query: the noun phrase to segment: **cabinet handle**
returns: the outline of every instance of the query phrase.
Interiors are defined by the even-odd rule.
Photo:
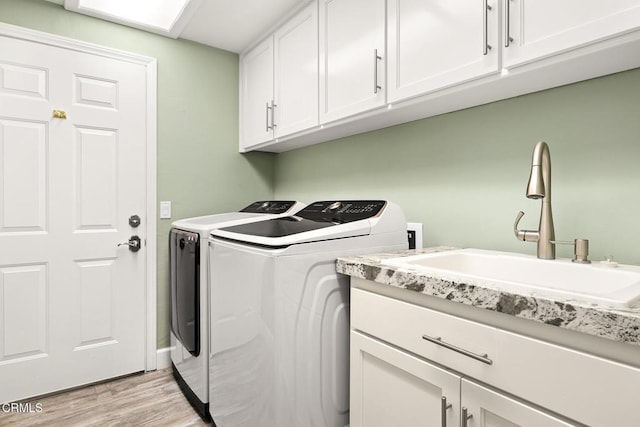
[[[510,2],[513,0],[505,0],[505,47],[509,47],[511,42],[515,41],[514,40],[510,35]]]
[[[378,83],[378,61],[382,59],[383,58],[378,55],[378,50],[374,48],[374,94],[377,94],[379,90],[383,89],[382,88]]]
[[[462,414],[461,419],[462,417],[462,424],[461,422],[462,427],[467,427],[468,423],[466,422],[473,417],[473,415],[468,413],[468,409],[466,407],[462,407]]]
[[[447,410],[451,408],[452,404],[449,403],[448,405],[446,396],[441,397],[441,425],[442,427],[446,427],[447,425]]]
[[[269,111],[271,108],[268,102],[266,104],[266,132],[270,131],[272,128],[269,123]]]
[[[273,99],[271,102],[271,129],[275,130],[275,128],[277,125],[275,123],[275,109],[277,106],[274,101]]]
[[[492,7],[488,4],[488,0],[484,0],[483,15],[483,53],[485,57],[492,48],[488,43],[488,12],[492,10]]]
[[[480,355],[469,351],[446,342],[442,341],[442,337],[433,337],[426,335],[422,335],[423,339],[456,352],[484,363],[492,366],[493,361],[489,358],[487,354]]]

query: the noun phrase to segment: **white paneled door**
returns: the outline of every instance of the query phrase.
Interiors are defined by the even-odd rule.
[[[638,28],[640,20],[640,2],[636,0],[611,0],[607,1],[589,0],[565,0],[561,1],[547,0],[526,1],[522,0],[505,0],[503,64],[505,68],[510,68],[567,51],[580,46],[585,46],[617,35],[634,31]]]
[[[0,37],[0,403],[76,386],[145,369],[145,294],[146,138],[146,86],[145,67],[139,64],[75,50],[7,37]],[[124,244],[134,234],[142,239],[142,248],[135,253]],[[135,228],[128,223],[131,215],[139,215],[143,224]]]
[[[386,55],[385,42],[386,4],[384,0],[321,0],[319,12],[320,68],[320,122],[325,123],[384,106],[386,98]]]

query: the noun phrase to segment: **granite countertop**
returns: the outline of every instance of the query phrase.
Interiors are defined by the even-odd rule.
[[[560,297],[544,297],[524,293],[514,293],[500,289],[493,288],[486,284],[467,283],[452,281],[431,277],[425,272],[414,269],[396,267],[380,264],[385,259],[457,249],[449,247],[435,247],[413,250],[338,258],[336,265],[337,272],[347,275],[460,303],[559,327],[630,344],[640,346],[640,307],[623,310],[574,299],[564,300]]]

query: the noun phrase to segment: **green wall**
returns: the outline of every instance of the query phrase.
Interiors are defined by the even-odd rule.
[[[640,69],[622,73],[279,154],[238,154],[238,55],[183,40],[174,40],[65,11],[63,7],[40,0],[0,0],[0,21],[158,58],[158,200],[173,201],[173,219],[233,210],[253,200],[273,196],[307,201],[338,198],[379,198],[393,200],[403,208],[409,221],[424,223],[424,246],[448,245],[535,253],[535,244],[519,242],[513,237],[512,226],[518,209],[527,212],[520,226],[531,229],[537,227],[540,202],[524,198],[534,143],[545,139],[550,145],[553,169],[553,204],[557,239],[567,240],[579,237],[590,239],[592,259],[599,260],[612,254],[619,262],[640,264],[640,249],[635,239],[640,237],[640,165]],[[158,348],[168,346],[168,298],[167,235],[171,220],[158,220]],[[567,246],[559,249],[559,256],[571,257],[571,250]]]
[[[523,228],[537,229],[541,202],[525,198],[533,147],[537,141],[544,140],[550,144],[552,168],[552,202],[557,240],[571,240],[577,237],[590,239],[591,259],[600,260],[610,255],[620,262],[640,264],[640,220],[640,69],[622,73],[439,116],[284,153],[277,156],[275,166],[276,196],[294,197],[307,202],[329,198],[377,198],[393,200],[403,208],[409,222],[423,222],[424,246],[447,245],[512,251],[534,254],[536,245],[515,240],[512,229],[516,213],[522,209],[526,214],[519,225]],[[560,247],[558,256],[572,257],[571,247]]]
[[[249,156],[238,154],[238,55],[184,40],[175,40],[66,11],[62,6],[40,0],[0,0],[0,21],[156,58],[158,62],[158,120],[157,163],[158,175],[157,200],[172,200],[172,220],[158,220],[157,236],[158,242],[158,341],[158,349],[169,345],[168,277],[167,252],[168,231],[174,219],[236,210],[257,199],[271,198],[273,194],[273,156],[265,153],[253,153]]]

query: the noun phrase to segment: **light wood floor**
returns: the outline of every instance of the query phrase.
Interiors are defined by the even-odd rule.
[[[123,426],[127,427],[150,426],[170,427],[177,426],[207,426],[186,400],[174,379],[170,368],[143,374],[139,374],[54,395],[33,400],[32,408],[35,412],[35,403],[41,403],[42,413],[6,413],[0,409],[0,426],[30,427],[34,426],[87,427]]]

